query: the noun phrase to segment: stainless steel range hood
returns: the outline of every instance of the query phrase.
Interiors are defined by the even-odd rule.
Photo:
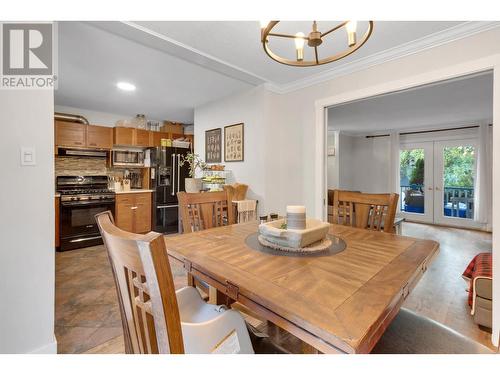
[[[108,152],[104,150],[98,150],[78,149],[62,148],[58,148],[58,156],[78,157],[101,158],[107,158],[108,154]]]

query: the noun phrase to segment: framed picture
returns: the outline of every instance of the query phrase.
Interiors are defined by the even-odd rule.
[[[212,129],[205,132],[205,163],[221,163],[221,151],[222,131],[221,127],[216,129]]]
[[[229,162],[244,161],[244,123],[234,124],[235,125],[226,126],[224,129],[224,161]]]

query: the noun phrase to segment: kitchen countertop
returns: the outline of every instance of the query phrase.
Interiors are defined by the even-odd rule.
[[[155,190],[147,189],[131,189],[128,191],[116,191],[115,194],[121,194],[138,193],[145,193],[152,192]]]

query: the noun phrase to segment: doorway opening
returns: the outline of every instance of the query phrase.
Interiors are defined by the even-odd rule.
[[[386,193],[393,192],[399,194],[398,216],[410,221],[469,228],[491,230],[492,144],[493,92],[493,75],[491,71],[434,83],[406,90],[385,94],[341,104],[327,109],[327,146],[326,177],[328,189],[337,189],[375,193]]]

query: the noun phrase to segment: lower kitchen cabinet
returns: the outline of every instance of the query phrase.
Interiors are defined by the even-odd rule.
[[[150,192],[146,193],[122,193],[116,195],[115,212],[115,222],[118,227],[126,231],[136,233],[145,233],[151,231],[151,217],[152,213],[151,206],[151,201],[152,197]]]

